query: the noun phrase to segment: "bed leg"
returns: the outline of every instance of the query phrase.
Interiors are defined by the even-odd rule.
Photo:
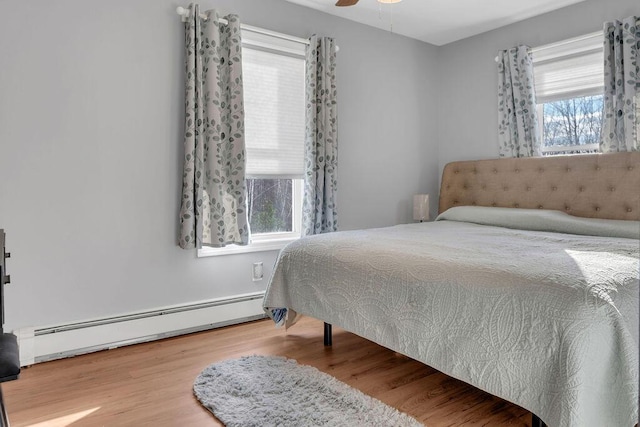
[[[327,346],[332,346],[332,325],[325,322],[324,325],[324,345]]]
[[[536,415],[532,413],[532,427],[547,427],[545,423]]]

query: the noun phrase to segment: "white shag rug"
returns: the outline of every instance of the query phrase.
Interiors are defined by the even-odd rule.
[[[358,427],[363,426],[415,427],[424,426],[413,418],[389,406],[310,366],[300,365],[294,360],[276,356],[257,356],[253,355],[224,361],[210,365],[195,379],[194,392],[199,401],[228,427],[271,426],[285,427],[328,426]]]

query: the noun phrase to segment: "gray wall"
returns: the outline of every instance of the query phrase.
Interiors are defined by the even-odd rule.
[[[640,15],[640,2],[636,0],[587,0],[587,1],[441,47],[439,51],[440,81],[441,92],[438,113],[439,170],[450,161],[498,157],[497,128],[497,68],[494,59],[499,50],[510,48],[518,44],[525,44],[534,47],[601,30],[604,22],[633,15]]]
[[[7,230],[9,248],[14,256],[8,261],[13,283],[7,289],[7,329],[75,321],[262,290],[267,283],[250,281],[251,263],[262,260],[268,277],[277,253],[271,252],[197,259],[194,251],[182,251],[176,246],[181,170],[183,29],[174,7],[188,3],[164,0],[28,0],[12,3],[0,16],[0,226]],[[522,43],[536,46],[598,30],[604,21],[640,13],[638,0],[592,0],[439,48],[278,0],[203,0],[200,7],[238,13],[245,23],[302,37],[314,34],[335,36],[340,46],[338,70],[339,100],[339,205],[341,229],[377,227],[410,221],[411,195],[429,191],[435,202],[440,171],[445,163],[453,160],[497,157],[496,76],[494,58],[498,50]]]
[[[13,282],[6,290],[6,329],[75,321],[262,290],[267,282],[250,281],[251,263],[263,260],[267,277],[277,254],[273,252],[197,259],[194,251],[183,251],[176,244],[181,176],[183,92],[183,27],[174,9],[189,2],[162,0],[27,0],[5,4],[0,17],[0,228],[6,228],[8,247],[13,255],[8,264]],[[416,192],[436,193],[438,178],[437,112],[438,52],[436,47],[278,0],[200,1],[201,7],[238,13],[245,23],[306,38],[314,33],[336,37],[340,48],[338,70],[339,100],[339,204],[341,229],[392,225],[410,220],[410,198]]]

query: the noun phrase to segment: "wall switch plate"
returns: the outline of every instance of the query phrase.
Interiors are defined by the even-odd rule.
[[[252,272],[252,280],[255,281],[259,281],[263,279],[263,263],[261,262],[255,262],[257,263],[253,263]]]

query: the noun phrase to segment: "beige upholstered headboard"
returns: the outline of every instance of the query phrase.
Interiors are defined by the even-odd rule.
[[[452,162],[446,165],[443,171],[439,202],[439,213],[451,207],[468,205],[560,210],[576,216],[609,219],[640,220],[640,152],[579,155],[533,158],[509,158],[486,160]]]

